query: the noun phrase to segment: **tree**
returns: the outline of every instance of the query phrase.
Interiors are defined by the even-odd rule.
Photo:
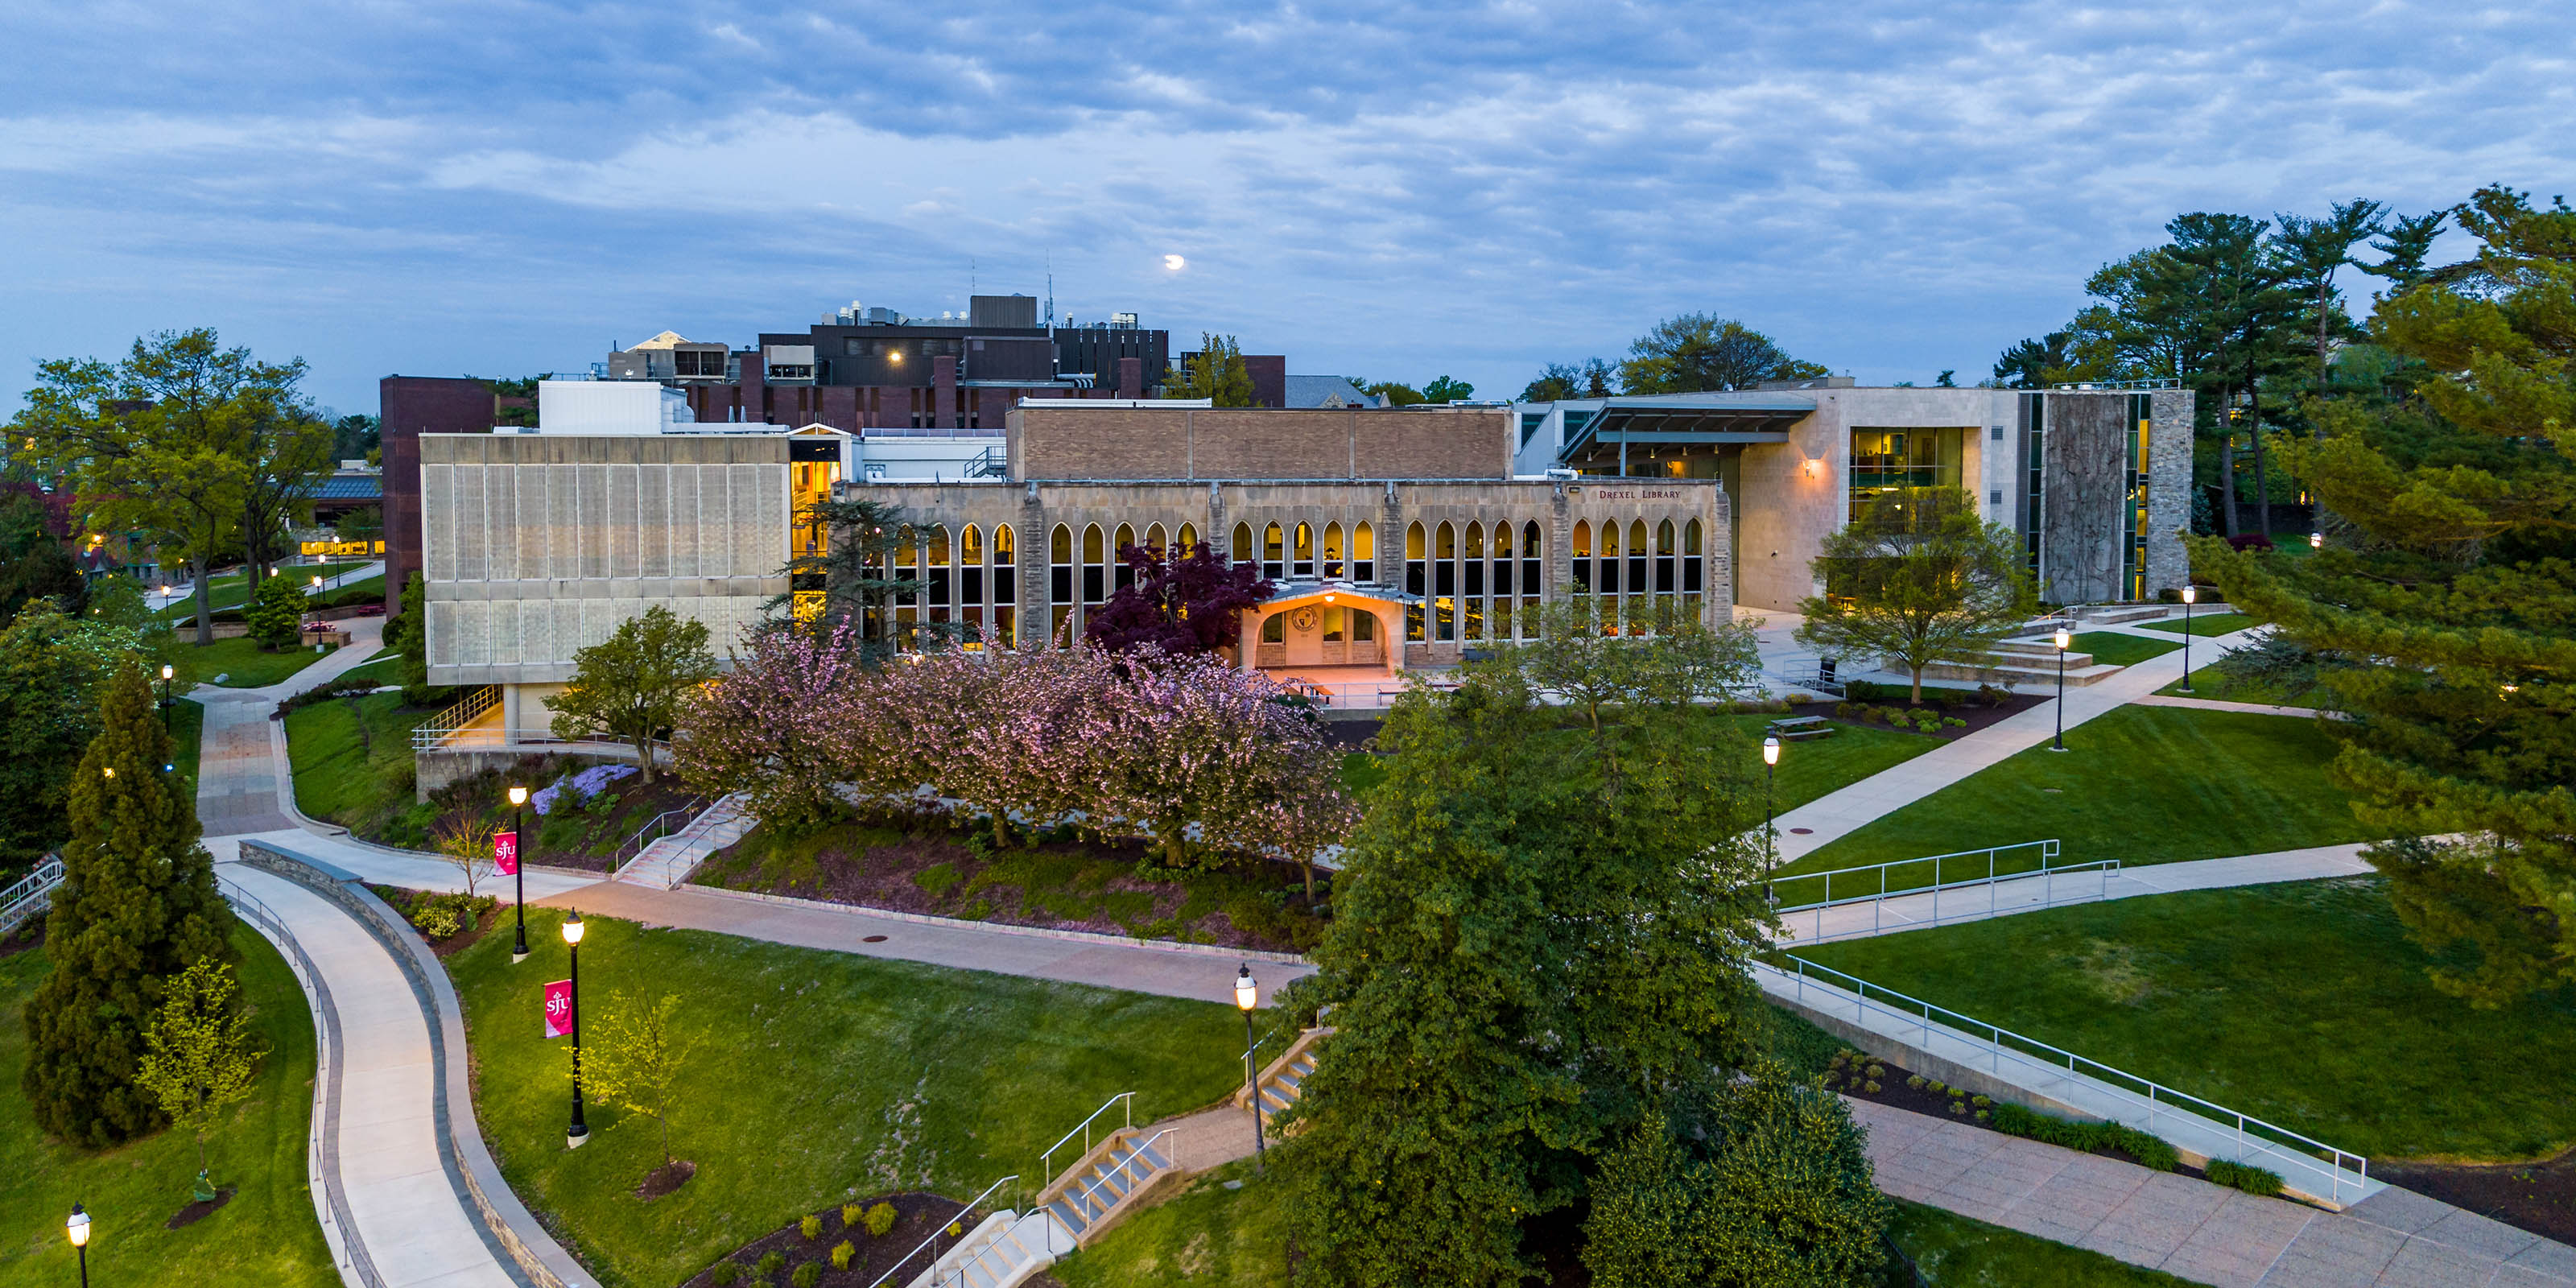
[[[864,779],[855,769],[852,735],[865,719],[857,698],[866,669],[856,624],[845,618],[821,630],[771,631],[751,638],[748,656],[737,656],[733,670],[688,691],[678,725],[687,731],[673,745],[675,772],[692,787],[711,796],[745,793],[752,813],[785,835],[814,831],[850,813],[839,785]]]
[[[1425,401],[1423,394],[1413,387],[1399,382],[1385,381],[1365,383],[1353,377],[1353,383],[1365,393],[1383,399],[1388,406],[1397,407],[1420,404]]]
[[[2323,396],[2333,344],[2352,334],[2351,322],[2338,303],[2334,277],[2344,266],[2358,266],[2351,253],[2356,245],[2383,232],[2384,203],[2360,199],[2333,205],[2330,215],[2320,220],[2285,214],[2275,216],[2280,229],[2273,239],[2288,284],[2299,292],[2313,321],[2315,370],[2313,391]]]
[[[899,508],[869,498],[815,501],[799,515],[799,531],[827,535],[826,539],[799,543],[799,550],[784,568],[792,590],[764,606],[772,613],[792,606],[797,591],[821,591],[823,605],[800,623],[808,631],[829,632],[843,622],[851,624],[867,655],[890,651],[896,644],[889,605],[897,598],[920,594],[920,581],[900,575],[908,565],[897,553],[913,548],[914,532]]]
[[[398,600],[396,612],[383,627],[382,644],[399,655],[404,704],[415,707],[425,706],[434,699],[434,688],[428,683],[426,624],[427,610],[423,574],[416,570],[409,574]]]
[[[383,538],[381,507],[369,506],[346,512],[334,521],[334,534],[343,542],[372,542]]]
[[[439,826],[434,837],[435,849],[458,869],[468,898],[475,898],[480,881],[497,871],[496,837],[500,829],[498,823],[467,817]]]
[[[1277,589],[1253,563],[1233,564],[1202,541],[1185,553],[1177,548],[1121,546],[1116,555],[1134,573],[1130,583],[1115,590],[1102,608],[1086,616],[1085,637],[1093,645],[1120,653],[1151,647],[1176,658],[1240,645],[1240,613],[1264,602]]]
[[[1920,704],[1922,671],[1934,661],[1980,657],[1993,642],[2022,626],[2036,605],[2020,543],[2010,530],[1981,519],[1969,494],[1952,488],[1904,488],[1880,496],[1863,516],[1825,539],[1813,568],[1826,583],[1826,594],[1805,598],[1799,607],[1806,620],[1795,634],[1801,644],[1829,655],[1875,655],[1911,673],[1911,701]]]
[[[1832,1288],[1873,1282],[1884,1261],[1882,1237],[1893,1207],[1875,1186],[1863,1135],[1839,1098],[1765,1061],[1744,1081],[1697,1080],[1604,1160],[1586,1224],[1584,1259],[1600,1288],[1654,1288],[1683,1284],[1757,1288]]]
[[[76,563],[64,549],[44,502],[37,496],[15,490],[0,493],[0,625],[14,619],[22,605],[35,598],[50,598],[67,613],[78,615],[84,606],[85,582]]]
[[[70,836],[66,812],[72,768],[99,734],[104,682],[147,648],[135,633],[102,623],[75,621],[48,600],[30,601],[0,635],[0,869],[25,868]]]
[[[1751,623],[1734,623],[1712,630],[1691,623],[1647,638],[1603,636],[1579,601],[1559,600],[1541,605],[1537,639],[1513,645],[1501,657],[1533,692],[1552,695],[1569,709],[1582,712],[1588,727],[1599,731],[1606,711],[1645,704],[1687,705],[1701,698],[1721,698],[1756,681],[1760,665]]]
[[[2240,554],[2206,538],[2192,542],[2193,561],[2238,604],[2322,659],[2317,684],[2350,719],[2329,726],[2344,743],[2331,769],[2366,825],[2398,839],[2367,850],[2408,930],[2435,957],[2434,983],[2478,1005],[2493,1005],[2576,981],[2576,790],[2576,689],[2576,614],[2576,403],[2576,329],[2576,211],[2493,185],[2456,210],[2463,227],[2483,243],[2475,262],[2435,272],[2378,302],[2369,325],[2377,341],[2410,363],[2401,397],[2341,396],[2323,406],[2324,440],[2284,444],[2283,456],[2331,514],[2324,549],[2301,561]]]
[[[379,449],[381,437],[381,423],[378,415],[352,414],[329,420],[333,433],[332,455],[335,460],[351,460],[364,459]]]
[[[658,1126],[664,1168],[674,1163],[669,1141],[669,1117],[691,1046],[687,1030],[677,1019],[682,999],[672,993],[649,999],[639,993],[621,991],[614,995],[605,1016],[586,1037],[582,1071],[582,1089],[593,1098],[651,1117]]]
[[[629,742],[637,752],[645,786],[655,781],[655,741],[679,725],[686,695],[717,676],[717,663],[707,649],[708,632],[704,622],[680,617],[657,604],[638,617],[623,621],[605,642],[575,651],[571,686],[551,700],[553,733],[569,742],[604,733]]]
[[[1601,358],[1593,357],[1580,366],[1552,363],[1522,391],[1519,401],[1536,402],[1609,397],[1612,392],[1612,369]]]
[[[198,1197],[214,1197],[207,1180],[206,1139],[223,1111],[249,1097],[261,1051],[249,1031],[250,1012],[236,1001],[236,986],[230,964],[206,957],[195,962],[165,984],[161,1005],[144,1037],[145,1048],[135,1080],[171,1122],[194,1135],[199,1153]]]
[[[1443,404],[1471,399],[1474,392],[1473,384],[1444,375],[1438,377],[1424,387],[1422,391],[1424,403]]]
[[[2387,256],[2378,265],[2362,265],[2363,272],[2389,280],[2388,297],[2401,294],[2425,280],[2429,271],[2425,265],[2432,247],[2453,211],[2446,208],[2415,217],[2397,216],[2393,225],[2382,231],[2383,240],[2371,242],[2372,247]]]
[[[306,593],[288,577],[277,575],[260,583],[245,611],[250,635],[264,648],[272,652],[286,650],[297,643],[307,605]]]
[[[1235,337],[1203,333],[1200,352],[1183,356],[1177,373],[1166,378],[1163,388],[1164,398],[1209,399],[1215,407],[1248,407],[1253,405],[1253,387]]]
[[[29,1047],[21,1085],[38,1125],[53,1135],[93,1149],[132,1139],[161,1125],[159,1106],[134,1082],[146,1047],[142,1029],[161,1004],[167,980],[203,960],[231,962],[230,913],[220,897],[193,807],[162,768],[170,760],[170,743],[152,703],[152,688],[140,669],[126,665],[108,683],[99,732],[71,776],[68,804],[72,835],[62,852],[64,875],[47,922],[46,949],[55,967],[23,1009]]]
[[[1631,344],[1632,356],[1619,366],[1620,389],[1628,395],[1750,389],[1764,381],[1820,378],[1830,373],[1826,367],[1789,357],[1770,337],[1737,321],[1703,313],[1687,313],[1665,320]]]
[[[1298,1133],[1280,1156],[1298,1239],[1316,1281],[1355,1285],[1515,1285],[1533,1268],[1521,1240],[1524,1220],[1580,1201],[1600,1158],[1651,1118],[1674,1088],[1747,1062],[1758,1006],[1744,955],[1765,938],[1753,751],[1735,727],[1678,707],[1648,702],[1608,709],[1599,728],[1566,725],[1563,708],[1544,703],[1509,654],[1465,667],[1456,693],[1406,692],[1380,734],[1389,770],[1344,855],[1310,998],[1334,1006],[1330,1052],[1283,1120]]]
[[[1093,741],[1093,781],[1099,785],[1086,810],[1120,820],[1153,839],[1165,867],[1188,867],[1196,856],[1263,850],[1273,843],[1272,824],[1313,812],[1326,820],[1306,827],[1306,837],[1349,821],[1335,774],[1301,772],[1337,760],[1304,710],[1286,704],[1277,682],[1206,653],[1174,658],[1149,651],[1132,655],[1108,696],[1106,735]],[[1311,803],[1296,799],[1296,793],[1321,789],[1324,798]]]

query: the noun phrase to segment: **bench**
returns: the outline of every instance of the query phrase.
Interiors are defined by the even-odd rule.
[[[1786,717],[1769,722],[1765,732],[1785,740],[1814,736],[1830,736],[1836,728],[1822,716],[1806,716],[1802,717]]]

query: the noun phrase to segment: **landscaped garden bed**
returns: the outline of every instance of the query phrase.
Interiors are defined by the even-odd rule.
[[[1969,736],[2054,697],[2053,693],[2016,693],[1997,686],[1981,685],[1975,691],[1926,685],[1921,703],[1912,703],[1910,687],[1853,680],[1845,686],[1845,699],[1832,707],[1833,716],[1850,724],[1879,725],[1947,740]]]
[[[386,902],[415,929],[439,957],[447,957],[470,946],[498,924],[503,913],[501,899],[491,894],[441,893],[370,884],[368,889]]]
[[[1320,934],[1322,923],[1304,896],[1301,873],[1294,864],[1239,854],[1216,868],[1172,870],[1151,865],[1152,851],[1141,841],[1076,841],[1067,829],[1054,829],[1042,845],[996,848],[984,828],[956,829],[937,818],[888,817],[840,824],[793,838],[763,827],[709,858],[694,879],[701,884],[968,920],[1275,951],[1303,951]],[[1318,872],[1318,898],[1328,893],[1328,874]]]
[[[2545,1162],[2485,1165],[2398,1161],[2373,1164],[2372,1177],[2559,1242],[2576,1245],[2576,1150]]]
[[[905,1264],[891,1282],[905,1285],[978,1224],[989,1212],[961,1213],[962,1201],[917,1191],[867,1197],[812,1213],[747,1244],[684,1281],[680,1288],[751,1288],[758,1283],[778,1288],[866,1288],[929,1240],[936,1240]]]

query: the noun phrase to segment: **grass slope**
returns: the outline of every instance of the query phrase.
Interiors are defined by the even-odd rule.
[[[245,926],[234,931],[245,997],[258,1008],[252,1026],[269,1049],[252,1094],[208,1145],[211,1176],[219,1186],[239,1187],[230,1204],[182,1230],[165,1230],[163,1223],[187,1204],[197,1161],[193,1140],[175,1131],[95,1154],[42,1139],[17,1088],[28,1054],[20,1010],[51,967],[40,947],[0,960],[0,1114],[0,1284],[70,1284],[76,1282],[75,1259],[62,1231],[73,1202],[85,1203],[94,1220],[89,1259],[92,1281],[104,1285],[258,1284],[265,1288],[335,1288],[340,1283],[314,1213],[305,1165],[315,1041],[302,994],[277,950]]]
[[[2488,1012],[2437,993],[2425,974],[2432,960],[2406,936],[2376,877],[2182,893],[2052,910],[1993,921],[1817,946],[1802,956],[2077,1052],[2349,1149],[2377,1156],[2486,1160],[2529,1159],[2576,1142],[2576,1110],[2563,1071],[2576,1065],[2576,988]]]
[[[1897,1211],[1889,1231],[1892,1239],[1914,1261],[1925,1282],[1936,1288],[2113,1288],[2179,1288],[2192,1282],[2105,1256],[1908,1201],[1894,1200]]]
[[[1775,808],[1783,812],[1940,747],[1941,740],[1927,735],[1841,722],[1831,736],[1785,740],[1776,773]],[[1759,773],[1759,746],[1769,721],[1781,717],[1755,714],[1715,717],[1737,723],[1751,744],[1755,771]]]
[[[217,640],[208,645],[182,644],[195,674],[208,684],[216,683],[215,676],[222,675],[222,687],[263,688],[288,678],[332,651],[301,647],[281,653],[265,652],[256,641],[246,637]]]
[[[297,806],[313,818],[354,826],[372,816],[412,805],[413,776],[411,729],[437,712],[403,708],[400,693],[381,693],[358,698],[354,708],[347,699],[324,701],[290,712],[285,721]]]
[[[2217,636],[2231,633],[2259,624],[2260,619],[2242,613],[2226,612],[2196,614],[2189,621],[2189,634],[2198,637]],[[2186,633],[2185,619],[2175,618],[2167,620],[2138,623],[2141,627],[2179,636]]]
[[[2351,814],[2347,795],[2324,777],[2336,744],[2312,722],[2297,718],[2176,708],[2126,706],[2066,731],[2066,753],[2036,746],[1887,815],[1783,869],[1807,871],[1863,865],[2057,837],[2069,862],[2116,858],[2133,865],[2231,856],[2372,839]]]
[[[2077,633],[2071,640],[2073,651],[2091,654],[2096,663],[2119,666],[2131,665],[2180,649],[2180,640],[2160,640],[2111,631]]]
[[[191,699],[179,698],[169,710],[176,773],[186,782],[185,795],[190,799],[194,798],[200,763],[202,732],[206,711],[201,704]]]
[[[681,997],[680,1021],[692,1042],[672,1118],[673,1151],[700,1168],[677,1193],[646,1203],[633,1191],[660,1159],[651,1120],[593,1103],[590,1142],[576,1153],[562,1147],[569,1100],[565,1044],[540,1038],[542,983],[566,974],[556,912],[529,908],[534,959],[513,967],[508,935],[491,935],[449,960],[470,1028],[480,1125],[511,1186],[610,1286],[656,1288],[683,1280],[722,1254],[830,1202],[917,1185],[962,1199],[1013,1172],[1035,1182],[1039,1152],[1115,1093],[1133,1090],[1136,1123],[1210,1105],[1241,1081],[1241,1020],[1226,1006],[921,966],[691,931],[651,930],[604,918],[589,919],[583,954],[584,1021],[595,1027],[611,1013],[620,989]],[[1231,961],[1210,958],[1214,978],[1231,974]]]
[[[2231,684],[2228,677],[2215,664],[2196,668],[2191,674],[2192,692],[2185,694],[2180,680],[2159,690],[2161,694],[2227,701],[2317,709],[2323,706],[2326,696],[2324,689],[2313,687],[2301,693],[2290,694],[2275,686],[2249,682]]]

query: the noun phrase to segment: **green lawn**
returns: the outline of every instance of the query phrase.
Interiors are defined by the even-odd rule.
[[[1942,741],[1931,736],[1853,723],[1838,723],[1830,736],[1786,740],[1783,744],[1774,787],[1774,809],[1784,812],[1939,747]],[[1736,723],[1751,744],[1755,771],[1760,771],[1759,746],[1769,721],[1782,717],[1760,714],[1739,714],[1714,717]]]
[[[194,673],[203,683],[217,683],[215,677],[223,675],[222,686],[236,688],[263,688],[287,679],[332,650],[317,651],[309,647],[299,647],[280,653],[269,653],[247,636],[218,640],[203,646],[183,643],[180,647]]]
[[[409,807],[413,802],[413,755],[410,730],[437,713],[433,709],[405,710],[400,693],[381,693],[358,698],[323,701],[289,712],[285,724],[297,806],[308,816],[353,827],[382,814]]]
[[[2131,665],[2180,649],[2180,640],[2160,640],[2118,632],[2101,631],[2076,634],[2072,640],[2072,650],[2091,654],[2096,663],[2119,666]]]
[[[2160,694],[2227,701],[2319,709],[2327,696],[2322,688],[2312,687],[2302,693],[2288,694],[2274,687],[2250,682],[2230,685],[2227,677],[2214,665],[2195,668],[2191,675],[2192,692],[2185,694],[2180,680],[2159,690]]]
[[[1341,773],[1345,790],[1357,796],[1385,780],[1387,771],[1379,757],[1372,752],[1355,750],[1344,754],[1341,763]]]
[[[514,968],[507,935],[489,936],[448,961],[468,1016],[481,1128],[511,1186],[610,1286],[656,1288],[681,1281],[729,1250],[824,1205],[898,1189],[925,1188],[962,1199],[1013,1172],[1035,1185],[1039,1152],[1115,1093],[1133,1090],[1138,1124],[1216,1103],[1241,1082],[1242,1022],[1231,1007],[1018,979],[590,918],[583,948],[584,1020],[595,1027],[613,1013],[620,990],[676,994],[691,1043],[672,1120],[673,1151],[700,1168],[679,1192],[647,1203],[633,1190],[660,1161],[651,1120],[594,1103],[589,1110],[591,1141],[576,1153],[563,1149],[568,1083],[564,1044],[540,1038],[542,983],[567,974],[555,911],[529,908],[534,959]],[[1231,976],[1232,960],[1208,959],[1214,978]]]
[[[170,710],[176,772],[186,783],[185,796],[193,801],[199,768],[205,708],[197,702],[186,698],[179,698]]]
[[[1897,1211],[1889,1235],[1933,1288],[2093,1288],[2179,1288],[2192,1282],[2091,1252],[1904,1200],[1893,1200]]]
[[[2071,1050],[2349,1149],[2376,1156],[2502,1161],[2550,1155],[2576,1141],[2576,1106],[2563,1071],[2576,1066],[2576,989],[2496,1010],[2479,1010],[2436,992],[2425,974],[2431,959],[2406,937],[2377,877],[2189,892],[2048,910],[1997,920],[1817,946],[1801,956]]]
[[[0,959],[0,1115],[0,1283],[66,1285],[76,1283],[75,1258],[64,1236],[63,1221],[77,1200],[94,1216],[89,1265],[92,1282],[103,1285],[257,1284],[265,1288],[336,1288],[340,1281],[316,1220],[304,1164],[314,1070],[314,1037],[304,999],[286,964],[265,940],[244,926],[235,930],[245,997],[256,1007],[253,1027],[269,1049],[252,1094],[209,1143],[210,1171],[218,1186],[238,1188],[229,1205],[175,1232],[163,1223],[187,1204],[196,1166],[194,1141],[172,1131],[97,1154],[42,1139],[18,1090],[27,1047],[19,1010],[51,967],[40,948]]]
[[[2065,862],[2116,858],[2133,865],[2230,856],[2372,839],[2351,813],[2346,794],[2326,781],[2325,768],[2337,746],[2313,721],[2277,716],[2129,705],[2067,730],[2065,754],[2041,744],[1889,814],[1788,866],[1789,872],[1858,866],[2055,837],[2062,839]]]
[[[2190,620],[2188,633],[2197,636],[2213,636],[2227,634],[2259,624],[2259,619],[2242,613],[2226,612],[2222,613],[2197,614]],[[2177,635],[2186,634],[2184,619],[2176,618],[2171,620],[2137,623],[2144,628]]]

